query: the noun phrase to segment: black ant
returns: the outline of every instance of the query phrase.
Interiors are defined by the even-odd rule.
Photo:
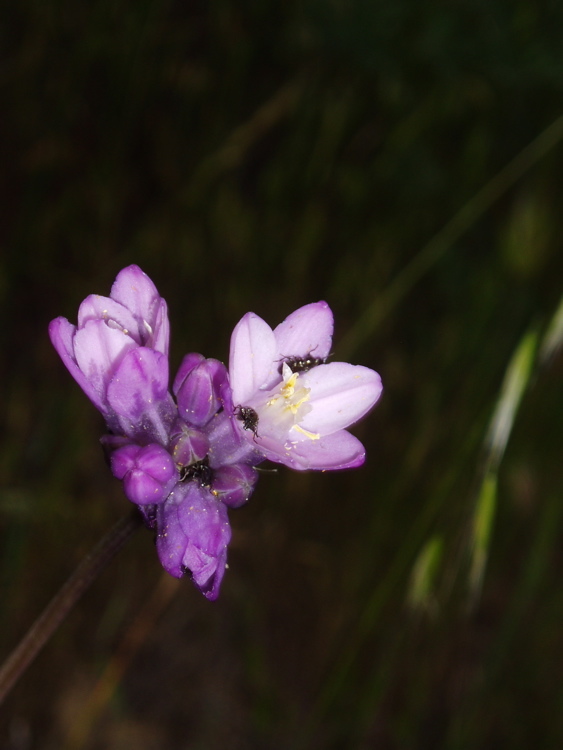
[[[243,429],[252,431],[255,437],[257,436],[258,416],[255,410],[250,407],[238,406],[235,411],[235,415],[242,423]]]
[[[205,458],[187,466],[182,466],[180,470],[180,481],[198,480],[201,487],[208,488],[211,484],[213,476],[213,472],[210,466],[208,457],[206,456]]]
[[[310,352],[303,357],[295,357],[285,358],[280,365],[279,369],[279,373],[282,374],[284,363],[288,365],[293,373],[297,372],[302,373],[306,372],[314,367],[322,364],[326,364],[328,357],[312,357]]]

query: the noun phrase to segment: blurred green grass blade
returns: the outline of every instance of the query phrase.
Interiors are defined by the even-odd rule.
[[[549,323],[545,334],[541,343],[539,357],[541,364],[546,364],[559,350],[563,344],[563,295],[559,304],[552,318]]]
[[[497,404],[490,424],[485,443],[488,467],[496,472],[505,450],[523,394],[529,382],[534,362],[538,339],[538,332],[532,331],[524,335],[512,357],[507,369]]]
[[[489,551],[489,548],[497,501],[497,474],[489,472],[486,475],[482,484],[476,506],[473,522],[472,556],[469,575],[469,582],[471,599],[473,602],[480,593]]]
[[[421,550],[413,566],[409,588],[407,595],[407,602],[412,609],[430,612],[435,609],[436,605],[435,591],[437,574],[443,557],[444,545],[442,536],[434,535],[425,544]]]
[[[480,593],[488,557],[497,502],[498,470],[511,433],[519,406],[532,374],[538,342],[538,333],[534,330],[526,333],[520,341],[508,365],[497,402],[485,440],[486,469],[477,500],[472,525],[471,554],[469,577],[470,598],[473,603]]]

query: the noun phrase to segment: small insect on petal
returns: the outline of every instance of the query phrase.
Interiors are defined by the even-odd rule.
[[[243,429],[252,431],[255,436],[257,435],[257,428],[259,419],[256,411],[250,407],[236,406],[235,416],[242,422]]]
[[[308,371],[314,367],[327,363],[329,357],[313,357],[311,351],[303,357],[289,357],[284,359],[281,363],[278,369],[279,373],[282,374],[284,364],[287,364],[293,373],[303,373]]]

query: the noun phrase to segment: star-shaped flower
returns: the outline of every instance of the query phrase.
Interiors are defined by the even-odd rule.
[[[326,362],[331,348],[333,328],[333,315],[326,301],[300,307],[273,331],[263,319],[253,313],[247,313],[236,326],[231,338],[229,374],[232,391],[233,413],[246,437],[266,458],[298,470],[313,469],[328,470],[360,466],[365,460],[364,446],[345,429],[360,419],[374,406],[382,391],[380,376],[372,369],[341,362]]]

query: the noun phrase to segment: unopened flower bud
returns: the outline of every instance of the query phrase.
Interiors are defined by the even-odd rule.
[[[143,447],[131,444],[115,451],[111,457],[111,464],[113,475],[122,480],[126,496],[132,502],[139,505],[150,505],[162,502],[169,494],[178,479],[178,471],[170,454],[158,444],[153,444]]]
[[[194,583],[208,599],[213,600],[217,598],[226,565],[227,547],[231,537],[231,532],[225,505],[217,500],[209,490],[194,482],[177,484],[165,502],[157,507],[157,526],[158,530],[156,544],[160,560],[164,568],[172,575],[178,578],[189,572]]]
[[[183,466],[187,466],[200,461],[204,459],[208,453],[209,449],[209,443],[205,434],[201,431],[193,427],[191,427],[181,420],[177,420],[175,429],[171,437],[170,446],[170,450],[176,464]]]
[[[219,387],[227,378],[226,367],[216,359],[206,359],[197,354],[189,354],[184,359],[174,383],[174,391],[177,398],[179,416],[189,424],[199,427],[205,426],[222,406]]]
[[[245,464],[234,464],[221,467],[215,471],[212,487],[212,493],[215,497],[226,505],[232,508],[237,508],[244,504],[249,498],[253,491],[258,478],[258,472],[250,466]]]

